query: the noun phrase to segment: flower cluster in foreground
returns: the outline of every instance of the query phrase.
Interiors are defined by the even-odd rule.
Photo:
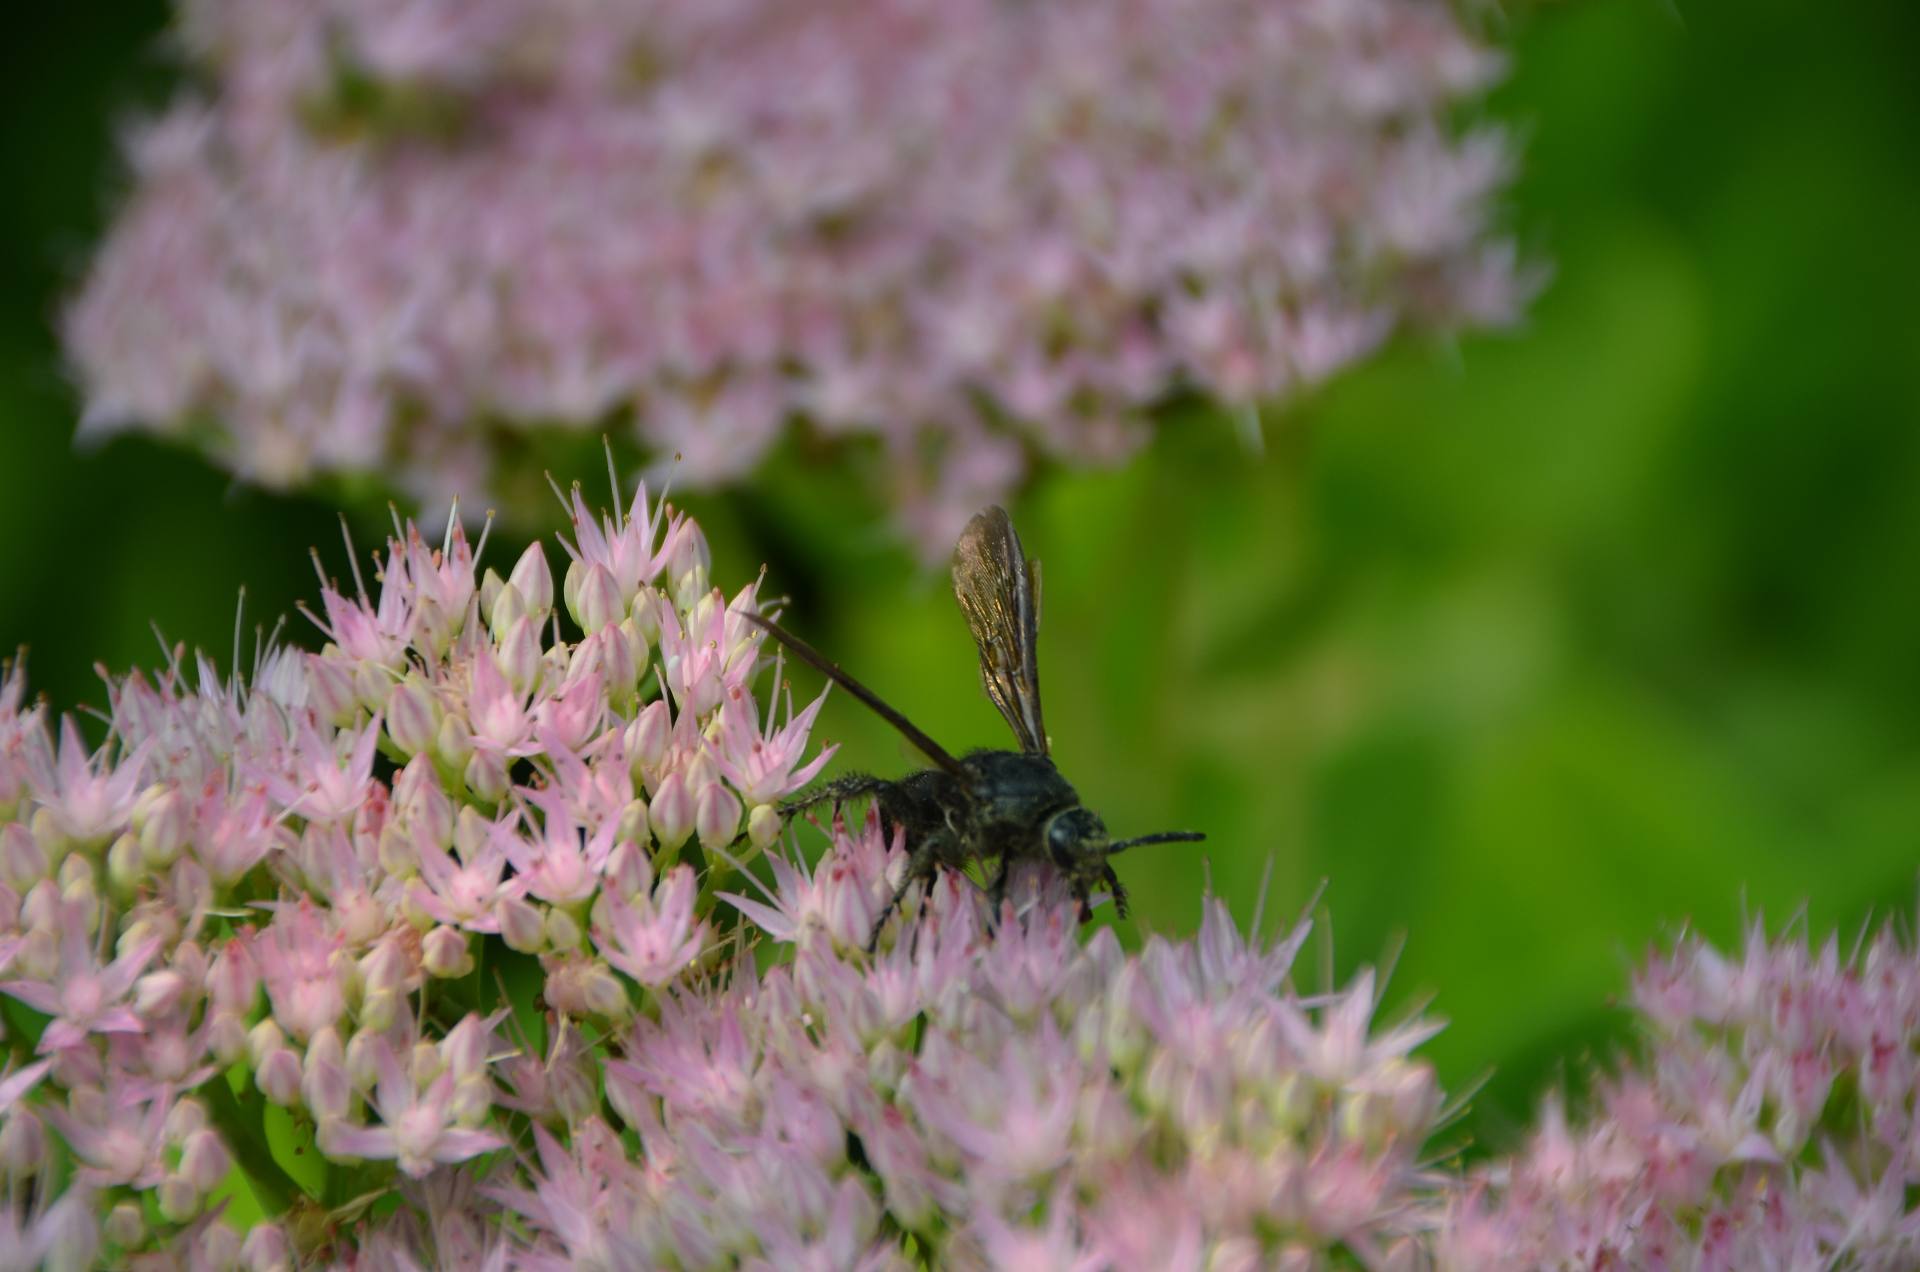
[[[77,724],[27,702],[19,664],[0,689],[0,1010],[12,1059],[0,1080],[1,1263],[267,1269],[299,1265],[520,1267],[1026,1265],[1193,1260],[1247,1268],[1343,1248],[1368,1261],[1398,1256],[1439,1214],[1420,1153],[1440,1109],[1432,1070],[1407,1055],[1430,1025],[1372,1033],[1373,981],[1305,999],[1287,981],[1304,926],[1272,948],[1249,947],[1216,905],[1198,941],[1124,956],[1110,933],[1082,944],[1074,902],[1048,877],[1024,877],[1000,916],[958,875],[909,901],[874,955],[863,946],[906,856],[874,818],[851,833],[838,819],[818,868],[779,854],[753,874],[753,859],[781,837],[777,803],[810,781],[828,757],[807,745],[815,710],[761,703],[755,586],[720,594],[697,526],[641,491],[628,511],[597,518],[574,491],[568,568],[558,589],[537,545],[505,577],[479,570],[457,522],[436,551],[405,525],[378,561],[377,594],[322,582],[319,653],[269,648],[246,684],[201,664],[109,681],[110,740],[90,751]]]
[[[546,428],[627,428],[649,454],[679,454],[683,480],[720,482],[754,466],[789,419],[880,441],[908,529],[942,551],[968,516],[1019,478],[1032,452],[1103,462],[1134,449],[1153,405],[1187,389],[1242,406],[1280,398],[1364,354],[1394,329],[1506,322],[1532,285],[1488,220],[1511,153],[1496,131],[1461,131],[1453,121],[1499,74],[1501,61],[1443,0],[956,0],[654,2],[180,0],[179,37],[204,79],[129,144],[135,188],[66,324],[92,430],[140,427],[199,437],[243,476],[277,485],[328,472],[380,471],[428,500],[498,486],[496,438]]]
[[[574,491],[568,566],[559,589],[537,544],[502,578],[477,566],[457,521],[437,551],[406,525],[378,563],[377,595],[322,583],[323,651],[265,650],[249,685],[201,664],[109,681],[111,739],[90,752],[76,723],[24,702],[24,669],[16,663],[0,686],[0,996],[17,1065],[0,1085],[0,1171],[43,1199],[57,1173],[72,1200],[14,1220],[22,1242],[91,1240],[120,1259],[190,1237],[209,1267],[240,1258],[241,1240],[213,1212],[238,1209],[236,1163],[256,1209],[287,1208],[302,1188],[326,1197],[507,1150],[539,1073],[500,1063],[543,1010],[605,1032],[716,952],[695,860],[762,849],[780,829],[772,804],[808,783],[829,754],[804,755],[814,712],[755,697],[761,635],[740,616],[755,606],[754,584],[728,598],[710,584],[706,541],[692,521],[647,500],[644,487],[628,511],[597,518]],[[298,1182],[274,1156],[268,1125],[282,1148],[358,1168]],[[287,1258],[286,1232],[261,1227],[246,1249],[256,1267]],[[580,632],[563,637],[558,604]]]
[[[1305,921],[1270,942],[1245,938],[1211,900],[1198,936],[1125,953],[1109,929],[1083,937],[1073,897],[1046,865],[1022,867],[1000,912],[959,873],[910,892],[870,953],[867,937],[906,865],[905,844],[873,815],[830,818],[825,852],[809,866],[778,810],[826,761],[807,740],[817,707],[760,692],[756,587],[718,593],[700,530],[642,492],[627,511],[599,518],[575,491],[560,586],[536,545],[504,577],[480,570],[456,523],[436,551],[403,526],[380,558],[376,594],[322,583],[322,651],[266,650],[247,684],[202,664],[110,681],[110,739],[90,752],[77,725],[27,701],[18,664],[0,682],[0,1267],[573,1269],[978,1267],[1052,1269],[1903,1268],[1920,1260],[1915,1090],[1920,1083],[1920,955],[1888,933],[1851,958],[1756,932],[1738,960],[1690,938],[1643,969],[1634,998],[1651,1036],[1577,1121],[1555,1104],[1524,1152],[1459,1171],[1433,1142],[1451,1114],[1418,1047],[1438,1025],[1418,1016],[1382,1026],[1374,975],[1308,994],[1292,979]]]
[[[1516,1158],[1488,1169],[1455,1206],[1440,1244],[1447,1264],[1461,1268],[1902,1269],[1920,1266],[1920,1108],[1915,1107],[1920,1075],[1920,956],[1889,929],[1848,958],[1831,938],[1816,950],[1790,938],[1771,942],[1756,923],[1739,958],[1730,958],[1690,935],[1669,954],[1653,956],[1637,975],[1632,1002],[1649,1035],[1641,1061],[1602,1081],[1589,1118],[1571,1125],[1560,1103],[1549,1104],[1530,1144]]]

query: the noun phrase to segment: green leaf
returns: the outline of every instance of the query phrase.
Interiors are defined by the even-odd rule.
[[[264,1212],[275,1215],[285,1214],[304,1190],[277,1162],[268,1141],[262,1119],[261,1102],[249,1101],[244,1105],[236,1098],[226,1075],[222,1074],[202,1086],[199,1091],[219,1132],[245,1173],[249,1186]]]

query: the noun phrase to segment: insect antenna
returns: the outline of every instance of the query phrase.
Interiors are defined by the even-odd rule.
[[[929,736],[876,694],[797,636],[760,614],[748,611],[740,615],[771,635],[793,653],[851,694],[890,724],[937,766],[971,785],[972,777],[962,764]]]
[[[1197,842],[1204,841],[1206,837],[1203,832],[1169,831],[1150,834],[1110,844],[1107,850],[1110,855],[1135,846],[1177,842]]]

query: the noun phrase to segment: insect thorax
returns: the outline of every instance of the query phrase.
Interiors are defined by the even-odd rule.
[[[976,777],[971,799],[981,841],[980,850],[997,855],[1004,852],[1019,854],[1043,851],[1040,842],[1048,816],[1079,804],[1078,795],[1047,757],[1011,751],[979,750],[964,756],[962,762]]]
[[[1020,856],[1044,851],[1041,840],[1049,816],[1063,809],[1078,806],[1077,794],[1048,758],[1010,751],[978,750],[960,760],[974,779],[966,785],[945,771],[933,769],[916,772],[886,786],[877,794],[881,813],[889,823],[904,828],[908,844],[945,841],[941,855],[957,866],[968,859],[1008,854]]]

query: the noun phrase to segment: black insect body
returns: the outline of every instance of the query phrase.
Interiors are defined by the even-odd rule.
[[[1066,877],[1079,904],[1082,922],[1091,917],[1091,891],[1104,884],[1124,916],[1127,896],[1108,860],[1114,853],[1142,844],[1202,840],[1198,832],[1165,832],[1117,842],[1052,763],[1043,722],[1036,659],[1039,606],[1038,563],[1028,564],[1006,511],[995,506],[973,517],[958,542],[953,572],[956,595],[979,650],[983,685],[1015,734],[1021,750],[976,750],[956,759],[882,699],[792,633],[759,615],[746,616],[887,720],[934,763],[934,767],[894,780],[858,775],[838,779],[782,806],[784,816],[822,804],[871,797],[885,822],[903,829],[910,856],[907,871],[874,927],[869,947],[875,946],[887,918],[914,882],[931,882],[941,867],[959,870],[974,861],[997,861],[988,896],[997,912],[1014,865],[1022,861],[1048,861]]]

